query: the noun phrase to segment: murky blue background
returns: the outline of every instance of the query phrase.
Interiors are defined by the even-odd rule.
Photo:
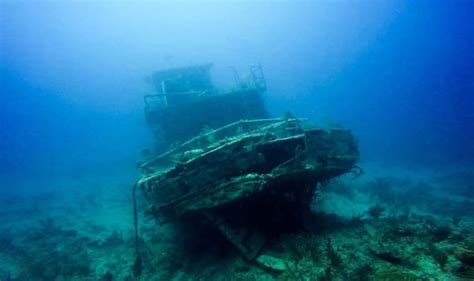
[[[214,82],[219,86],[228,86],[232,78],[229,66],[234,66],[243,73],[251,63],[262,62],[269,89],[264,98],[272,115],[279,116],[289,110],[298,116],[309,117],[322,125],[338,123],[353,130],[360,141],[362,161],[384,166],[423,167],[441,167],[472,164],[474,160],[474,1],[416,1],[410,4],[404,1],[268,2],[252,3],[218,2],[145,3],[43,2],[1,1],[0,45],[1,90],[0,107],[0,175],[9,179],[42,178],[50,179],[67,175],[111,174],[134,170],[134,164],[142,148],[151,145],[151,137],[143,116],[143,95],[154,91],[145,79],[152,71],[166,67],[208,62],[214,62]]]

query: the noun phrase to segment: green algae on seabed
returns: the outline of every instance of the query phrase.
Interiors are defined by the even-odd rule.
[[[194,228],[191,235],[198,244],[208,237],[208,243],[199,246],[185,247],[184,237],[175,235],[169,226],[156,226],[153,221],[141,220],[139,224],[144,262],[142,281],[175,280],[235,280],[244,281],[267,280],[329,280],[349,281],[406,280],[426,280],[441,281],[470,280],[474,278],[474,268],[469,265],[470,255],[474,249],[474,223],[471,217],[465,216],[460,220],[455,215],[471,208],[467,203],[459,204],[450,197],[430,193],[428,201],[437,200],[439,208],[428,213],[427,205],[417,205],[408,216],[404,213],[394,214],[390,211],[375,220],[363,212],[378,203],[390,210],[389,201],[380,202],[379,197],[372,198],[366,184],[372,182],[370,178],[364,181],[351,182],[352,194],[341,192],[342,188],[328,189],[333,183],[321,190],[318,212],[335,211],[326,205],[337,206],[337,214],[320,213],[309,218],[310,228],[315,233],[301,233],[281,235],[270,242],[268,254],[277,257],[285,263],[286,270],[280,273],[271,272],[243,259],[230,247],[217,238],[198,235]],[[66,202],[47,208],[42,200],[34,213],[16,217],[14,221],[3,220],[0,235],[0,274],[10,275],[13,281],[34,280],[72,280],[76,281],[103,280],[112,276],[114,280],[122,281],[129,276],[134,259],[131,209],[122,207],[129,198],[105,198],[106,209],[97,204],[83,205]],[[370,253],[370,248],[379,252],[393,251],[393,255],[400,257],[408,263],[398,265]],[[332,249],[343,259],[340,266],[331,268],[327,244],[327,237],[331,237]],[[414,184],[395,179],[386,184],[391,187],[392,197],[401,196],[396,186]],[[127,228],[121,228],[113,222],[118,216]],[[353,220],[353,213],[363,215]],[[50,249],[55,249],[54,254],[49,254]],[[336,200],[345,204],[333,204]],[[406,203],[413,206],[413,200]],[[104,220],[96,220],[101,216]]]
[[[416,274],[410,272],[391,269],[384,269],[377,271],[372,275],[371,280],[376,281],[431,281],[437,280],[432,278],[420,276]]]

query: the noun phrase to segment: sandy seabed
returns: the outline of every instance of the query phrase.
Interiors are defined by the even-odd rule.
[[[312,205],[313,215],[307,219],[305,230],[279,235],[269,240],[262,255],[274,257],[280,270],[273,270],[242,258],[234,248],[214,233],[188,233],[184,235],[169,224],[160,225],[139,213],[140,253],[143,262],[139,276],[133,276],[133,266],[135,258],[131,188],[134,179],[133,171],[127,175],[110,175],[40,180],[8,180],[6,189],[13,190],[0,196],[0,280],[239,280],[474,280],[474,170],[471,166],[445,169],[405,169],[381,168],[375,163],[364,163],[365,175],[354,180],[350,174],[320,185]],[[138,197],[139,209],[143,210],[144,202]]]

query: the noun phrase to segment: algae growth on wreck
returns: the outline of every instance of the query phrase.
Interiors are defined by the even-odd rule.
[[[452,280],[474,280],[474,114],[474,41],[474,7],[470,1],[401,2],[300,1],[256,2],[114,2],[0,1],[0,69],[1,73],[0,142],[0,281],[39,280]]]

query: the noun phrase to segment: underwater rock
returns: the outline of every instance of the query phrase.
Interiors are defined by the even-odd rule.
[[[284,271],[287,269],[287,265],[283,259],[278,258],[267,255],[260,255],[256,260],[258,263],[269,269],[277,271]]]
[[[233,266],[234,271],[240,273],[244,273],[249,271],[250,269],[250,268],[249,264],[245,262],[242,258],[237,258],[234,263]]]
[[[391,269],[383,269],[377,271],[371,276],[371,280],[378,281],[426,281],[430,280],[430,279],[423,277],[418,276],[412,273]]]
[[[464,264],[470,266],[474,266],[474,251],[461,248],[455,251],[454,255],[456,258],[457,259]]]
[[[141,274],[143,270],[143,262],[140,256],[137,256],[132,267],[132,275],[134,278],[138,278]]]
[[[327,257],[330,263],[331,267],[337,267],[341,265],[343,261],[342,258],[342,257],[338,252],[333,246],[332,242],[330,238],[327,238],[326,241],[326,251]]]
[[[111,272],[109,271],[108,271],[103,275],[102,280],[103,281],[113,281],[113,276]]]
[[[74,251],[70,248],[64,248],[60,250],[54,250],[45,253],[41,252],[37,252],[34,256],[27,257],[23,257],[24,260],[21,266],[20,280],[70,280],[77,277],[86,277],[90,275],[91,271],[91,260],[85,251]],[[60,279],[62,278],[69,278],[67,279]]]
[[[381,217],[385,212],[385,208],[378,204],[376,204],[368,209],[367,214],[371,217],[377,219]]]
[[[391,229],[391,233],[396,236],[399,237],[408,237],[413,236],[417,234],[417,229],[411,225],[399,224],[397,226]]]
[[[474,278],[474,268],[468,266],[462,265],[462,266],[458,268],[456,272],[455,272],[458,277],[462,278],[464,278],[460,280],[473,280]]]
[[[354,277],[354,280],[360,281],[364,281],[369,279],[369,275],[373,273],[374,271],[374,266],[371,264],[370,264],[366,263],[368,264],[363,264],[359,266],[355,269],[353,273]]]
[[[439,242],[445,240],[451,235],[452,231],[452,230],[450,227],[446,226],[436,226],[431,229],[430,233],[434,242]]]
[[[443,271],[448,260],[448,256],[446,252],[445,251],[438,248],[434,245],[430,245],[429,249],[429,253],[440,267]]]
[[[99,247],[112,247],[117,246],[124,243],[124,241],[122,235],[119,231],[114,230],[114,231],[104,239],[99,241]]]
[[[399,254],[392,251],[383,250],[379,249],[370,249],[370,253],[374,256],[380,259],[395,265],[401,265],[403,262],[403,256],[402,258]]]

